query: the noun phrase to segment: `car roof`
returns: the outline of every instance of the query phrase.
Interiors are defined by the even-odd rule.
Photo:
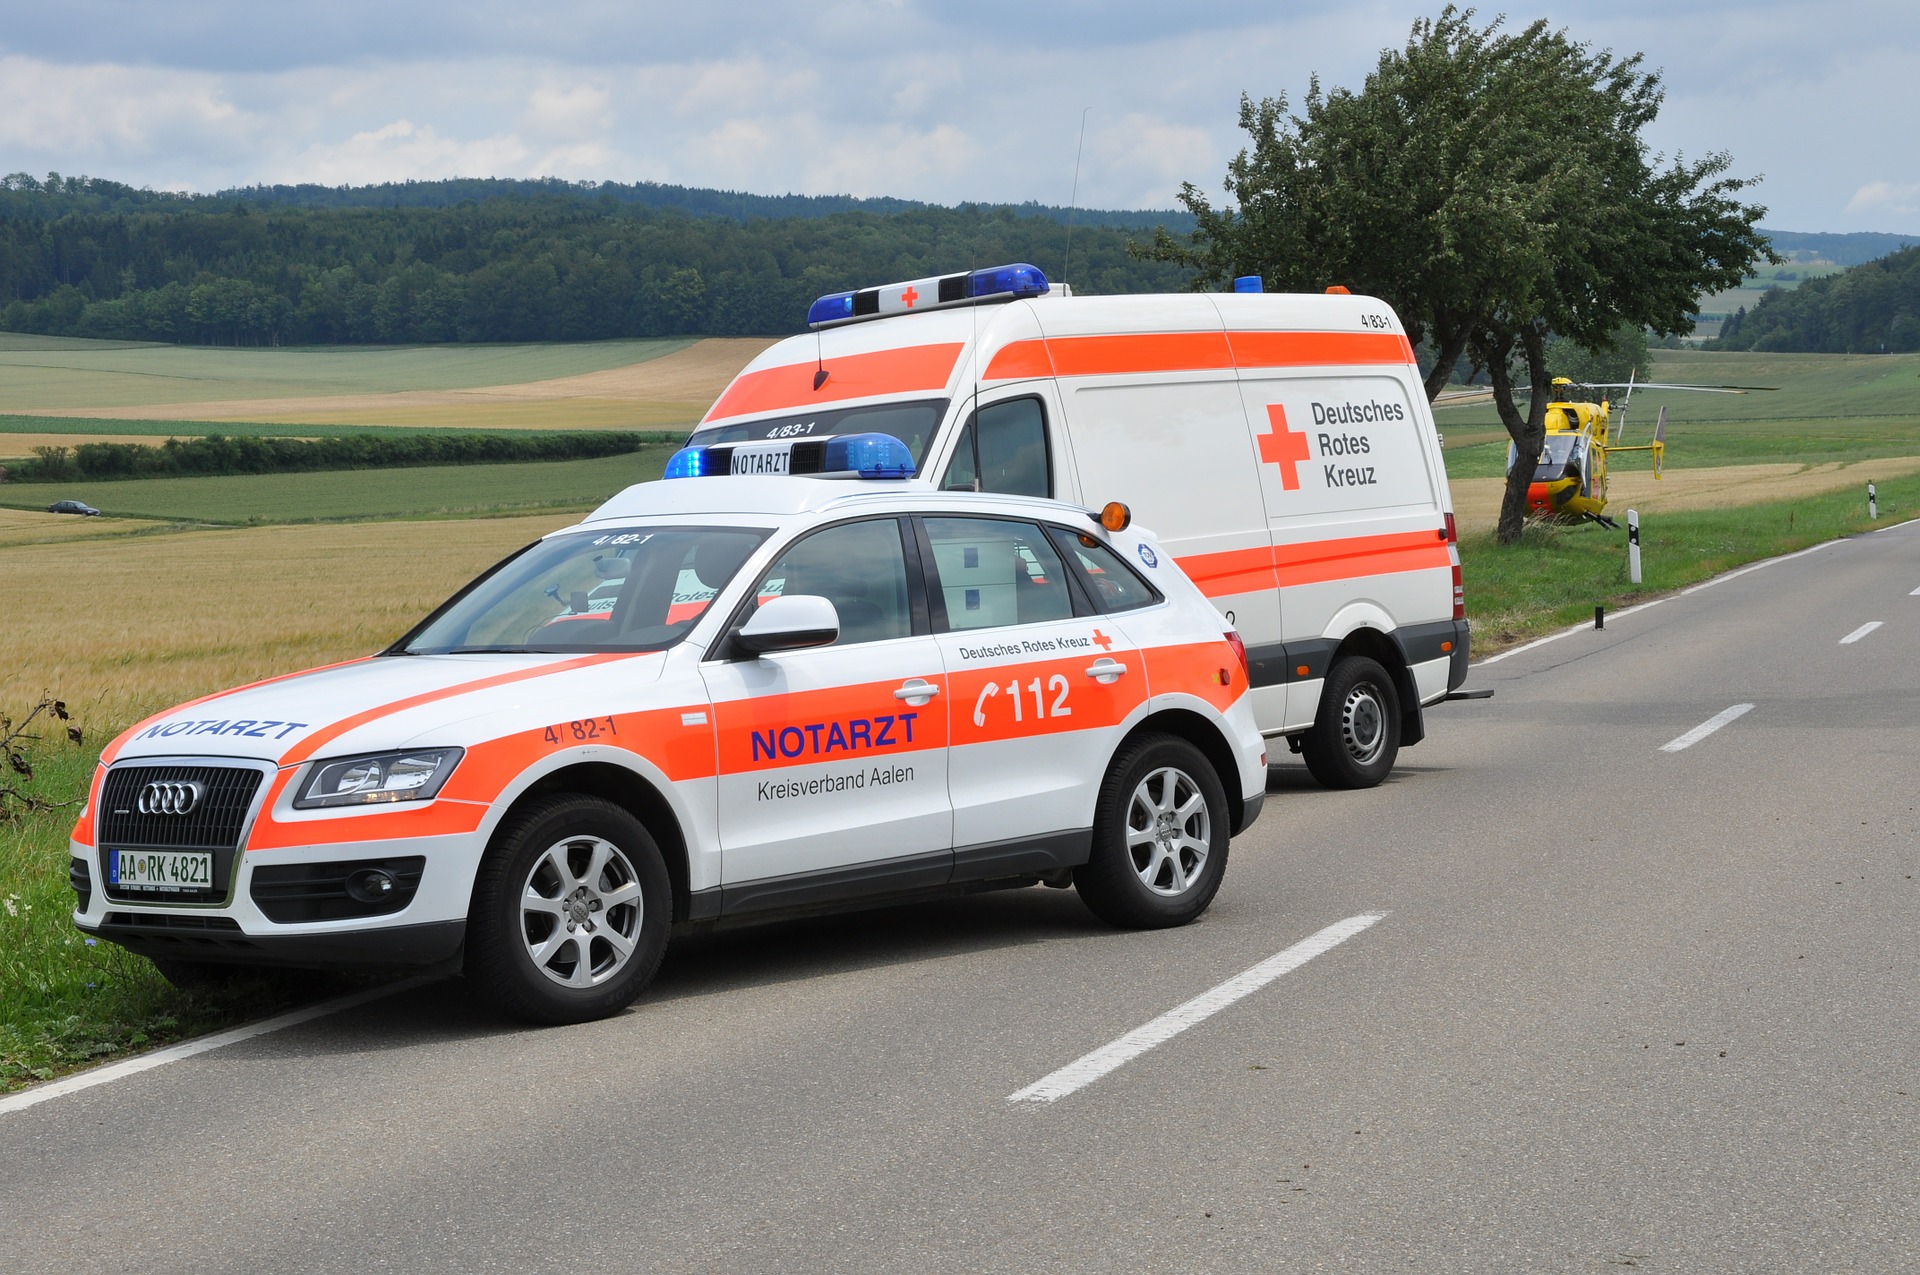
[[[1002,513],[1080,523],[1092,519],[1091,512],[1066,503],[1034,497],[937,491],[920,482],[723,475],[710,477],[663,480],[633,485],[614,495],[584,519],[581,526],[663,516],[757,515],[785,519],[866,508],[878,512],[919,511],[950,514]]]

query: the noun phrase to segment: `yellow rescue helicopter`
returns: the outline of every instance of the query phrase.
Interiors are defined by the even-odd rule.
[[[1530,515],[1557,521],[1592,521],[1611,529],[1618,525],[1604,513],[1607,503],[1607,471],[1609,454],[1625,452],[1652,452],[1655,480],[1662,476],[1665,449],[1666,407],[1661,407],[1650,444],[1623,446],[1626,413],[1634,390],[1677,390],[1735,394],[1774,387],[1687,385],[1636,382],[1631,375],[1628,383],[1576,383],[1562,376],[1551,381],[1556,396],[1545,411],[1545,437],[1526,496]],[[1616,411],[1604,394],[1609,390],[1626,390]],[[1574,391],[1601,392],[1598,401],[1574,401]],[[1509,475],[1517,461],[1517,449],[1510,443],[1507,464]]]

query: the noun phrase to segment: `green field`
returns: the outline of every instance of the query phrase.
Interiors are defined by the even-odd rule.
[[[693,339],[620,340],[557,344],[327,347],[323,348],[240,348],[136,344],[0,333],[0,414],[22,411],[412,391],[456,390],[548,380],[628,366],[688,348]]]
[[[0,507],[39,510],[60,499],[81,499],[112,516],[223,525],[453,516],[592,507],[627,485],[658,478],[675,447],[661,442],[624,455],[587,460],[134,480],[97,483],[45,483],[0,485]]]
[[[1638,391],[1633,395],[1626,440],[1629,445],[1648,442],[1660,407],[1668,409],[1666,465],[1678,468],[1785,462],[1815,464],[1920,454],[1920,355],[1765,354],[1658,350],[1648,379],[1681,383],[1777,386],[1777,391],[1731,395],[1670,391]],[[1447,469],[1452,477],[1489,477],[1504,473],[1507,440],[1491,402],[1437,410],[1438,427],[1447,438]],[[1624,455],[1609,463],[1628,469],[1650,467],[1647,453]]]

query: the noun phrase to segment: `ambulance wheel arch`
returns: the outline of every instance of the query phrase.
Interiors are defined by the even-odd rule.
[[[1356,656],[1373,659],[1390,675],[1400,701],[1401,730],[1400,747],[1412,746],[1425,738],[1419,691],[1405,654],[1396,635],[1397,627],[1386,611],[1374,603],[1362,601],[1349,604],[1337,613],[1323,635],[1336,646],[1328,665],[1329,672],[1343,657]]]
[[[617,753],[611,761],[605,752],[591,758],[575,754],[558,755],[522,774],[504,790],[488,816],[486,857],[497,851],[502,830],[511,824],[518,813],[556,796],[574,795],[598,797],[628,812],[644,827],[657,845],[671,884],[674,922],[692,919],[692,892],[686,815],[672,795],[676,788],[644,759],[629,753]]]

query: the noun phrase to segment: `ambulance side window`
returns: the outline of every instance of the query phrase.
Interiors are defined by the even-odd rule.
[[[1051,495],[1050,460],[1047,447],[1045,413],[1037,398],[1020,398],[983,407],[963,429],[941,485],[944,490],[968,490],[1043,497]]]
[[[834,604],[841,629],[835,646],[911,636],[912,623],[903,543],[899,521],[886,517],[841,524],[808,536],[786,550],[763,578],[756,595],[762,600],[783,595],[823,596]]]
[[[1037,525],[1003,519],[926,517],[923,524],[932,554],[937,595],[944,606],[947,630],[956,631],[1066,619],[1074,614],[1073,600],[1059,557]]]

